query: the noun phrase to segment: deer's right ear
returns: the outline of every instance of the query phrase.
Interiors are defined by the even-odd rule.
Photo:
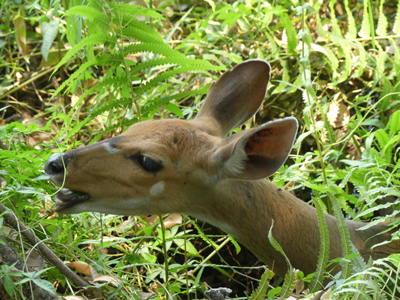
[[[194,122],[202,123],[202,127],[206,129],[210,134],[223,137],[231,130],[241,125],[249,119],[256,113],[265,97],[268,82],[270,78],[270,66],[265,60],[249,60],[237,65],[234,69],[224,73],[217,82],[213,83],[210,88],[207,96]]]
[[[231,178],[249,180],[255,180],[264,178],[270,176],[278,170],[286,160],[292,148],[297,133],[298,123],[296,119],[292,117],[269,122],[261,125],[255,128],[246,130],[233,135],[225,139],[219,144],[211,158],[211,164],[218,170],[217,175],[218,179]]]

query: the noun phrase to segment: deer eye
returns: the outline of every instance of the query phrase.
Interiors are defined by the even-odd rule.
[[[146,156],[141,155],[137,155],[132,157],[131,158],[139,164],[144,170],[148,172],[155,173],[161,170],[162,168],[162,164],[159,162],[157,162],[150,158]]]

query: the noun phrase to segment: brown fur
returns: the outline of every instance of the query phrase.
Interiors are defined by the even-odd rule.
[[[133,125],[122,135],[81,149],[69,151],[61,155],[54,155],[46,165],[45,169],[55,182],[61,185],[65,174],[63,163],[67,170],[65,187],[73,191],[79,191],[90,195],[90,199],[66,206],[67,200],[58,200],[58,211],[65,213],[76,213],[88,211],[130,215],[139,214],[161,214],[175,212],[188,214],[220,227],[248,248],[279,275],[284,276],[287,270],[286,260],[271,245],[268,239],[268,233],[274,220],[273,235],[280,244],[293,265],[307,274],[315,271],[320,242],[316,210],[312,207],[271,183],[264,178],[279,169],[290,151],[297,131],[297,122],[293,117],[268,123],[225,138],[226,133],[253,115],[263,101],[269,76],[269,65],[262,61],[255,60],[246,62],[227,72],[210,88],[210,92],[197,118],[193,121],[173,120],[146,121]],[[390,234],[374,236],[386,228],[382,225],[363,231],[356,230],[365,224],[347,221],[352,240],[365,259],[382,257],[400,250],[399,242],[371,250],[371,245],[390,239]],[[340,237],[335,218],[326,214],[330,235],[330,258],[336,258],[342,255]],[[162,164],[162,169],[155,172],[147,172],[131,159],[135,155],[143,155]],[[155,184],[158,193],[150,193]]]

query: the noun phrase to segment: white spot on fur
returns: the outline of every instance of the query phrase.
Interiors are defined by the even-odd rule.
[[[120,151],[120,149],[116,148],[111,145],[109,144],[111,143],[105,142],[107,143],[103,143],[103,146],[108,153],[112,154],[116,153]]]
[[[153,185],[150,189],[150,194],[153,196],[157,196],[161,195],[164,191],[165,184],[164,181],[161,181]]]

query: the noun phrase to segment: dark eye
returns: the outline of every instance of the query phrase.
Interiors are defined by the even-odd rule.
[[[150,172],[155,173],[161,170],[162,168],[162,166],[160,162],[157,162],[150,158],[146,156],[140,155],[139,155],[132,157],[135,161],[136,160],[139,165],[146,171]]]

